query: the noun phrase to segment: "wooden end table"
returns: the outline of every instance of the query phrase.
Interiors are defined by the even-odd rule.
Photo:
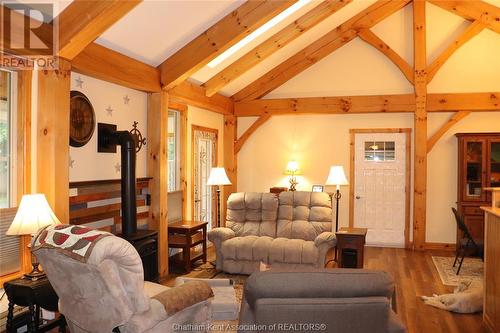
[[[178,221],[180,222],[175,222],[168,225],[168,244],[169,248],[181,248],[182,252],[183,266],[186,271],[190,272],[192,267],[192,263],[200,259],[202,259],[205,264],[207,256],[207,222],[195,221]],[[195,252],[192,253],[192,248],[199,244],[202,244],[202,251],[197,253]]]
[[[35,281],[22,278],[9,281],[4,283],[4,288],[9,301],[8,310],[6,330],[8,333],[17,331],[17,321],[13,314],[14,305],[29,307],[27,323],[28,332],[46,332],[56,327],[59,327],[59,332],[65,332],[65,328],[66,322],[64,316],[60,315],[55,319],[43,325],[40,323],[40,308],[55,312],[58,312],[58,297],[51,285],[48,279],[45,277]],[[18,324],[24,325],[24,321]]]
[[[367,228],[352,228],[342,227],[336,232],[337,244],[337,253],[338,267],[343,268],[363,268],[364,252],[364,248],[366,240]]]

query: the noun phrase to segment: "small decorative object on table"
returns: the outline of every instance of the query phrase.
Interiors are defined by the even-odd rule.
[[[35,281],[23,278],[14,280],[4,283],[4,288],[9,301],[6,330],[8,333],[13,332],[17,332],[17,328],[27,324],[28,332],[46,332],[56,327],[59,327],[59,332],[65,332],[65,326],[66,324],[64,316],[60,315],[55,319],[44,323],[41,322],[40,313],[40,308],[55,312],[58,312],[58,297],[47,278],[43,277]],[[28,318],[18,318],[24,315],[14,316],[14,305],[29,307]]]
[[[323,192],[324,188],[323,185],[312,185],[312,192]]]
[[[367,230],[366,228],[352,228],[342,227],[336,232],[337,244],[337,248],[338,268],[363,268],[364,252]]]

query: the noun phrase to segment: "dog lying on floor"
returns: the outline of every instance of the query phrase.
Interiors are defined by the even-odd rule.
[[[432,297],[422,296],[421,297],[425,304],[449,311],[460,313],[470,313],[481,312],[483,308],[483,285],[482,281],[472,281],[463,281],[455,288],[454,293],[439,295],[434,294]]]

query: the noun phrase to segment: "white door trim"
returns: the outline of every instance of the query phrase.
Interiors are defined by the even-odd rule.
[[[409,249],[413,247],[413,241],[410,240],[410,197],[411,167],[411,128],[378,128],[373,129],[350,129],[350,178],[349,213],[349,227],[354,227],[354,203],[355,181],[355,135],[362,133],[406,133],[406,177],[405,191],[406,195],[405,214],[405,230],[404,234],[405,238],[405,248]]]

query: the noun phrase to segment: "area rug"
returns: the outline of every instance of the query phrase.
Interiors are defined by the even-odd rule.
[[[455,268],[452,267],[455,259],[454,257],[450,257],[432,256],[433,262],[438,272],[442,282],[445,285],[452,286],[456,286],[463,280],[482,280],[484,272],[484,266],[482,260],[479,258],[472,258],[466,257],[462,265],[459,275],[456,275],[456,270],[458,267],[458,262]]]

